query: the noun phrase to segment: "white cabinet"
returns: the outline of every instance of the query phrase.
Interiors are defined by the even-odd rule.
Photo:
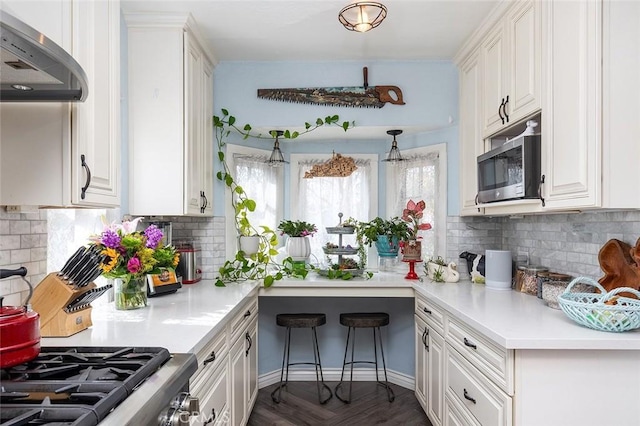
[[[540,59],[541,51],[540,0],[516,2],[507,11],[505,15],[484,38],[480,46],[483,68],[483,96],[483,136],[488,136],[519,121],[540,109],[541,73]]]
[[[459,157],[460,185],[460,216],[481,215],[483,210],[476,208],[478,191],[477,176],[477,157],[485,152],[483,139],[481,118],[482,112],[482,81],[482,69],[479,51],[475,49],[459,67],[460,102]]]
[[[415,390],[417,398],[434,426],[440,426],[443,420],[444,400],[444,341],[442,334],[444,317],[442,311],[417,294],[416,299],[415,323],[416,343]]]
[[[66,0],[51,2],[29,2],[29,8],[22,7],[19,2],[13,7],[9,4],[8,9],[29,24],[44,31],[52,30],[51,38],[71,53],[88,75],[88,99],[82,103],[3,103],[1,107],[1,173],[0,204],[15,205],[64,206],[95,206],[115,207],[120,205],[120,6],[118,0],[104,0],[92,2]],[[46,24],[53,20],[56,24]],[[54,20],[51,16],[60,17]]]
[[[175,15],[131,13],[125,15],[128,28],[129,136],[129,208],[132,215],[178,215],[211,216],[213,195],[213,132],[212,127],[213,103],[213,60],[190,15],[186,14]]]
[[[258,387],[257,372],[257,321],[258,317],[257,304],[257,296],[241,309],[240,313],[230,322],[227,329],[231,340],[231,346],[229,367],[231,391],[231,415],[230,422],[231,426],[246,425],[257,396]]]
[[[543,120],[543,172],[545,176],[544,193],[548,210],[595,208],[640,208],[640,192],[628,173],[637,167],[637,160],[640,156],[640,147],[633,138],[640,130],[640,84],[632,70],[640,65],[640,49],[635,41],[640,34],[640,8],[637,2],[596,1],[592,2],[543,2],[545,29],[545,98]]]

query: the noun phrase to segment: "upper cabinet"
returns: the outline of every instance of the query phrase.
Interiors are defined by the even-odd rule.
[[[483,39],[480,46],[483,68],[482,102],[483,108],[483,133],[485,137],[495,133],[515,123],[540,109],[541,72],[540,58],[541,50],[540,2],[532,1],[515,2],[502,18],[493,27]]]
[[[87,74],[89,95],[84,103],[2,103],[1,108],[1,134],[0,205],[30,205],[66,207],[117,207],[120,203],[120,176],[119,169],[121,140],[120,133],[120,10],[118,0],[93,2],[63,0],[59,1],[28,2],[28,8],[21,2],[8,2],[3,5],[26,23],[43,32],[51,31],[51,39],[70,52]],[[50,19],[56,15],[61,19]]]
[[[125,15],[128,31],[129,147],[129,213],[134,215],[211,216],[213,193],[213,59],[189,14],[162,14],[132,13]]]

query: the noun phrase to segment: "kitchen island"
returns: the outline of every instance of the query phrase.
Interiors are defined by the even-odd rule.
[[[415,348],[417,360],[428,327],[431,336],[441,344],[441,359],[428,365],[431,369],[416,369],[416,385],[423,374],[436,384],[431,390],[435,407],[426,404],[425,409],[432,418],[434,409],[440,419],[464,419],[468,424],[533,426],[540,425],[599,425],[636,426],[640,420],[640,330],[618,333],[599,332],[577,325],[560,311],[547,308],[539,298],[512,291],[497,291],[466,282],[441,284],[405,280],[402,274],[376,273],[371,280],[355,279],[350,281],[332,280],[310,276],[305,280],[289,279],[277,282],[269,289],[260,288],[255,282],[218,288],[208,281],[184,287],[175,294],[150,299],[148,308],[132,311],[116,311],[111,304],[93,308],[93,327],[68,338],[43,338],[44,346],[104,345],[165,346],[172,352],[200,352],[239,310],[238,305],[259,293],[261,304],[301,300],[345,299],[345,303],[359,299],[406,300],[423,312],[415,315],[415,338],[404,344]],[[476,403],[455,395],[456,386],[463,386],[466,394],[477,392]],[[421,318],[427,311],[440,314],[437,319]],[[431,346],[428,357],[436,353],[436,346]],[[260,310],[260,327],[266,321]],[[488,408],[477,411],[485,402]],[[442,369],[435,375],[434,366]]]

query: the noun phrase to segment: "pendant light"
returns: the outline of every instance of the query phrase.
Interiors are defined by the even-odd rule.
[[[347,30],[359,32],[366,32],[380,25],[387,15],[387,8],[379,2],[366,1],[364,2],[354,2],[343,8],[339,13],[338,17],[340,22]]]
[[[403,159],[397,145],[396,136],[402,134],[404,131],[396,129],[397,130],[390,130],[386,133],[393,136],[392,146],[385,160],[381,160],[387,162],[396,162],[403,161]]]
[[[269,133],[275,136],[275,140],[273,149],[271,154],[269,158],[266,163],[273,167],[279,167],[289,162],[286,162],[279,146],[279,142],[278,137],[283,135],[284,132],[281,130],[273,130]]]

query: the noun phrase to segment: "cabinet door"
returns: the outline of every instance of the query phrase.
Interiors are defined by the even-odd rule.
[[[483,68],[482,84],[483,114],[483,129],[484,135],[490,135],[507,123],[504,118],[503,110],[506,94],[507,82],[506,84],[507,75],[505,55],[506,44],[505,27],[500,21],[486,38],[482,44],[481,49]]]
[[[512,11],[508,14],[506,23],[507,27],[507,36],[509,41],[508,62],[509,75],[507,92],[509,99],[506,106],[506,112],[509,117],[509,123],[514,123],[538,110],[540,106],[541,74],[541,41],[539,1],[532,1],[516,2]]]
[[[200,48],[187,31],[184,36],[185,50],[184,64],[185,68],[184,77],[184,103],[185,119],[184,140],[185,158],[184,173],[185,213],[192,215],[198,215],[202,213],[201,208],[204,204],[201,182],[203,150],[203,94],[203,56]]]
[[[460,174],[460,216],[481,215],[483,210],[476,208],[476,198],[478,193],[477,176],[477,157],[484,152],[484,144],[482,136],[482,79],[481,58],[479,53],[476,49],[460,67],[460,148],[459,152],[460,162],[459,166]]]
[[[543,84],[545,96],[542,119],[543,144],[542,165],[545,182],[543,186],[547,209],[577,208],[598,206],[601,199],[601,118],[599,105],[601,94],[601,2],[544,1],[542,5],[543,14],[545,56],[544,61]]]
[[[214,179],[213,166],[214,160],[213,156],[214,150],[213,124],[212,120],[213,114],[213,65],[205,59],[203,59],[203,88],[202,92],[204,116],[202,120],[203,132],[201,166],[201,185],[204,196],[204,208],[202,213],[206,216],[213,216],[213,191]]]
[[[415,323],[415,391],[416,397],[426,413],[428,412],[427,401],[426,371],[428,367],[427,362],[427,328],[426,324],[423,320],[416,316]]]
[[[245,416],[245,338],[239,338],[233,345],[230,354],[230,372],[231,378],[230,382],[231,386],[230,390],[231,412],[231,425],[236,426],[244,424]]]
[[[71,202],[75,205],[119,206],[120,202],[120,76],[120,9],[118,0],[92,2],[80,1],[73,1],[73,55],[87,73],[89,94],[85,102],[72,104],[72,151]]]
[[[438,426],[442,423],[443,416],[444,394],[444,340],[442,336],[433,329],[429,330],[428,338],[426,370],[427,404],[428,409],[427,414],[433,425]]]

